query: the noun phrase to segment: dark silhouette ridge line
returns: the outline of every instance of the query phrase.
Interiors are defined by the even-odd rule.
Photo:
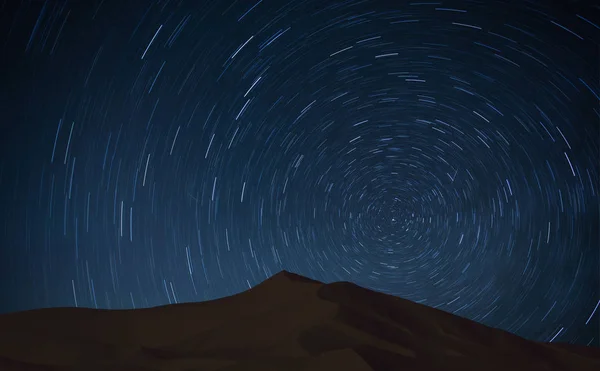
[[[345,370],[372,371],[404,369],[409,370],[458,370],[473,371],[564,370],[583,371],[600,369],[600,349],[531,341],[508,332],[408,300],[371,290],[349,282],[325,283],[283,270],[242,293],[206,302],[178,304],[131,310],[100,310],[84,308],[51,308],[0,315],[0,371],[30,370],[37,371],[116,370],[216,370],[220,371],[247,370]],[[93,367],[85,359],[97,363]]]
[[[59,310],[62,311],[67,310],[97,312],[113,312],[146,311],[158,308],[190,306],[200,306],[240,296],[264,286],[270,282],[283,282],[288,281],[302,283],[307,283],[319,285],[327,285],[324,283],[286,270],[282,270],[249,289],[230,295],[209,300],[197,302],[185,302],[145,307],[141,307],[133,309],[114,309],[96,308],[80,306],[79,307],[67,306],[45,307],[5,313],[0,313],[0,319],[3,316],[21,314],[42,311],[46,312]]]
[[[272,278],[283,277],[288,278],[289,280],[302,282],[307,283],[319,284],[323,285],[324,283],[320,281],[309,278],[292,272],[285,270],[283,270],[278,273],[272,276]]]

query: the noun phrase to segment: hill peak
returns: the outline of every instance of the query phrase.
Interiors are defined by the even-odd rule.
[[[282,270],[269,278],[268,280],[274,280],[287,279],[285,280],[300,282],[316,284],[322,284],[324,283],[319,281],[297,274],[286,270]]]

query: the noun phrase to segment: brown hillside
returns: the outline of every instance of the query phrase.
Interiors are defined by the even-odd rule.
[[[454,315],[406,300],[379,293],[345,282],[326,284],[283,271],[244,293],[208,302],[172,305],[138,310],[98,310],[78,308],[55,308],[0,315],[0,370],[50,370],[54,371],[97,370],[197,371],[286,370],[343,370],[348,371],[389,370],[578,370],[600,370],[600,349],[561,344],[548,344],[529,341],[504,331],[488,327]]]

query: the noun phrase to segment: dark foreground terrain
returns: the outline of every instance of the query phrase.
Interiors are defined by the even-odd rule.
[[[69,308],[44,309],[0,315],[0,370],[61,370],[137,370],[141,371],[178,370],[184,371],[299,370],[355,371],[382,370],[481,370],[489,371],[546,370],[600,370],[600,349],[532,342],[503,331],[409,301],[371,291],[347,282],[324,284],[287,272],[281,272],[254,288],[237,295],[209,302],[172,305],[147,309],[117,311]]]

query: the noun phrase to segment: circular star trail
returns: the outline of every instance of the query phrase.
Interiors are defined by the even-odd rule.
[[[550,6],[533,2],[488,1],[426,2],[378,1],[187,1],[107,2],[6,2],[0,8],[2,52],[2,140],[0,166],[2,312],[49,306],[132,308],[213,299],[240,292],[285,269],[326,282],[345,280],[441,309],[536,340],[599,345],[598,209],[600,9],[572,1]]]

